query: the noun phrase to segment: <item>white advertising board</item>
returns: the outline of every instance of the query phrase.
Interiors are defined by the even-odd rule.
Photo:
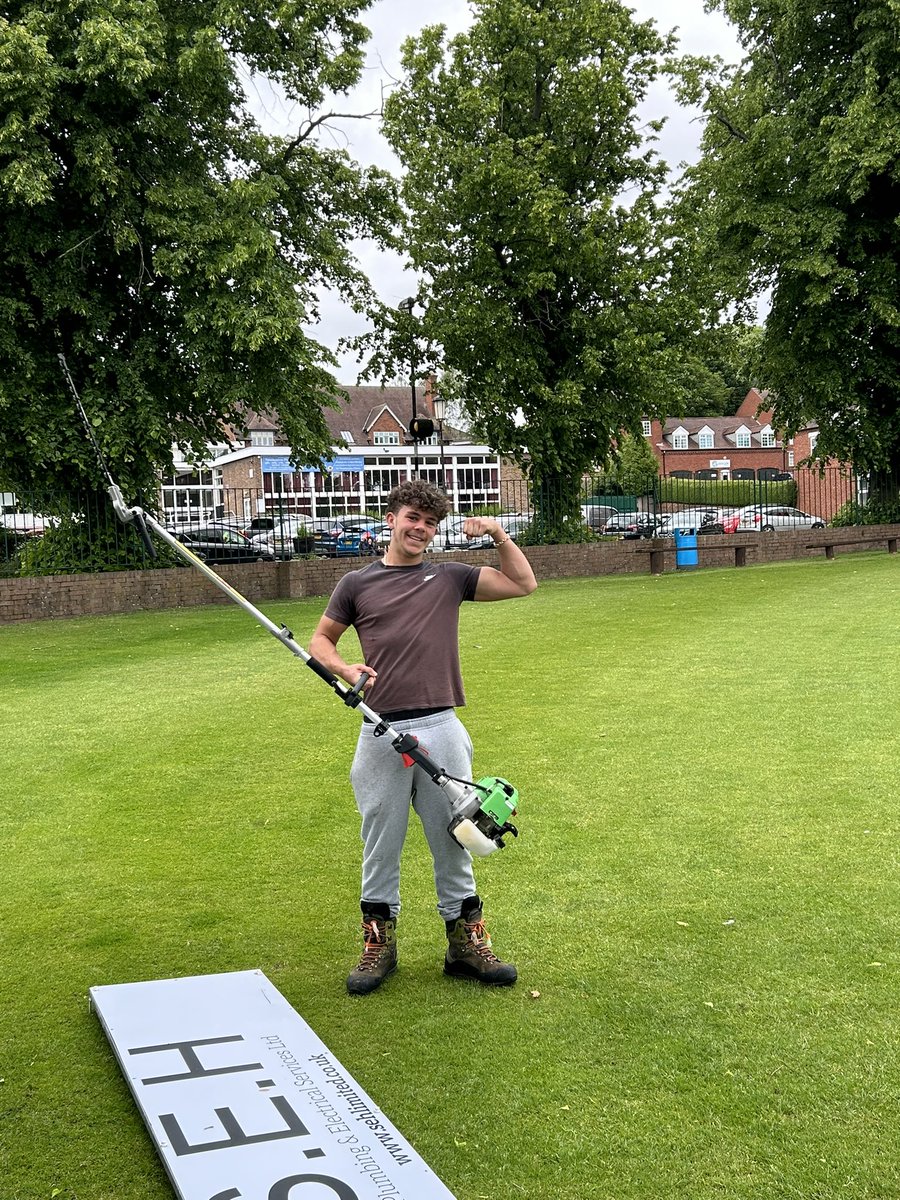
[[[180,1200],[453,1200],[453,1196],[389,1120],[261,971],[242,972],[93,987],[89,995]]]

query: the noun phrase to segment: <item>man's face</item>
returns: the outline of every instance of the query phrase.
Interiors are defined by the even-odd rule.
[[[424,554],[434,537],[440,520],[434,512],[410,506],[402,506],[398,512],[388,512],[386,519],[391,531],[391,546],[401,553],[413,556]]]

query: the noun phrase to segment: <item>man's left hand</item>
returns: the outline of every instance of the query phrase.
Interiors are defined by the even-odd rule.
[[[463,532],[467,538],[471,539],[488,535],[496,540],[505,536],[502,526],[494,517],[470,517],[465,520],[463,527]]]

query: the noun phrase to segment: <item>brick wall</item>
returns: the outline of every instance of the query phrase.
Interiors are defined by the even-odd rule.
[[[232,602],[197,570],[179,567],[170,569],[18,579],[0,579],[0,624],[33,619],[74,617]],[[871,549],[898,550],[900,524],[839,529],[783,531],[768,535],[746,534],[698,537],[699,567],[734,567],[736,548],[744,548],[747,565]],[[608,541],[581,545],[528,547],[526,552],[539,580],[649,572],[652,564],[668,571],[677,570],[675,544],[670,538],[648,541]],[[328,596],[341,575],[360,566],[360,560],[299,559],[288,562],[243,564],[219,568],[220,575],[253,603],[310,596]],[[494,565],[498,559],[495,550],[465,552],[448,557],[468,563]]]

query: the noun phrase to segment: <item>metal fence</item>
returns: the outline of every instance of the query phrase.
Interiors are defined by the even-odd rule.
[[[836,467],[816,470],[802,468],[787,472],[758,472],[754,478],[709,479],[668,476],[632,480],[627,488],[607,475],[584,477],[575,510],[570,492],[554,497],[520,479],[499,482],[500,504],[457,515],[497,515],[502,521],[518,513],[511,529],[518,540],[535,544],[542,540],[539,513],[560,504],[571,514],[564,535],[551,540],[582,541],[609,536],[652,536],[670,533],[674,515],[682,513],[715,530],[729,527],[726,518],[754,506],[798,511],[825,525],[854,525],[900,520],[900,479],[869,480],[851,470]],[[157,559],[151,559],[134,530],[118,522],[105,495],[60,498],[39,508],[7,494],[0,505],[0,575],[41,575],[180,565],[179,557],[163,544]],[[242,561],[270,555],[258,551],[262,534],[276,534],[276,558],[316,552],[311,534],[351,518],[382,518],[382,511],[361,512],[353,494],[330,495],[328,510],[316,516],[294,496],[244,488],[218,488],[180,512],[157,509],[158,519],[172,530],[195,539],[204,531],[230,547],[218,561]],[[784,517],[775,527],[791,522]]]

